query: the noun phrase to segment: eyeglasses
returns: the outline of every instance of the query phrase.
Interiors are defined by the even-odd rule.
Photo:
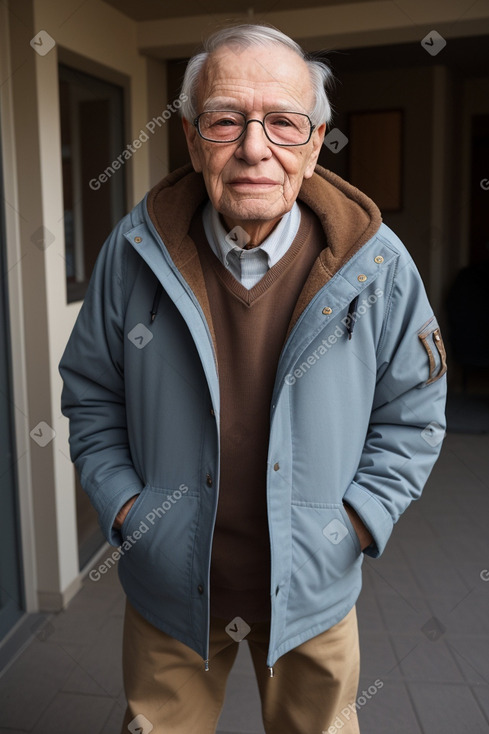
[[[218,143],[230,143],[239,140],[246,130],[249,122],[257,122],[262,125],[266,136],[271,143],[280,146],[297,146],[304,145],[310,140],[312,133],[315,128],[307,114],[295,112],[284,112],[272,111],[267,113],[262,120],[254,119],[247,120],[244,113],[230,110],[214,110],[201,113],[194,119],[193,123],[201,137],[206,141]]]

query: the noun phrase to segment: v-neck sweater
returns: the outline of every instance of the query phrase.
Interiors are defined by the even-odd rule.
[[[194,217],[189,234],[196,244],[203,271],[215,337],[220,390],[221,459],[218,507],[212,547],[210,601],[212,615],[231,621],[237,615],[249,623],[268,620],[270,613],[270,545],[267,514],[267,466],[271,402],[278,362],[295,306],[314,263],[326,244],[323,230],[318,219],[310,209],[301,202],[301,224],[294,240],[285,254],[254,287],[248,290],[224,267],[207,242],[200,212]]]

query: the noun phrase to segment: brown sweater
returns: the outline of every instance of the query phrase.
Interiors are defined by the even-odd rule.
[[[239,615],[248,623],[267,620],[270,613],[270,548],[267,516],[266,481],[270,407],[278,361],[297,301],[313,265],[325,245],[324,233],[318,219],[305,204],[300,203],[302,217],[299,230],[290,248],[278,263],[250,290],[245,289],[219,261],[206,241],[200,214],[194,218],[189,234],[197,246],[205,280],[217,348],[221,406],[221,440],[220,491],[211,562],[211,614],[229,621]]]

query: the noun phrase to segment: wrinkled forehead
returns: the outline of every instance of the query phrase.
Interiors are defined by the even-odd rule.
[[[200,80],[198,98],[199,112],[206,109],[235,108],[247,112],[252,110],[281,109],[295,110],[308,113],[314,107],[314,95],[309,70],[305,62],[293,50],[275,45],[265,46],[250,46],[244,49],[235,45],[221,47],[210,56],[205,65]]]

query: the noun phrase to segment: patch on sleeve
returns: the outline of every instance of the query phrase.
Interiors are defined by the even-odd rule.
[[[441,378],[447,372],[446,352],[440,330],[436,320],[433,316],[421,329],[418,333],[418,336],[427,353],[429,365],[429,375],[427,380],[424,384],[424,386],[431,384]]]

